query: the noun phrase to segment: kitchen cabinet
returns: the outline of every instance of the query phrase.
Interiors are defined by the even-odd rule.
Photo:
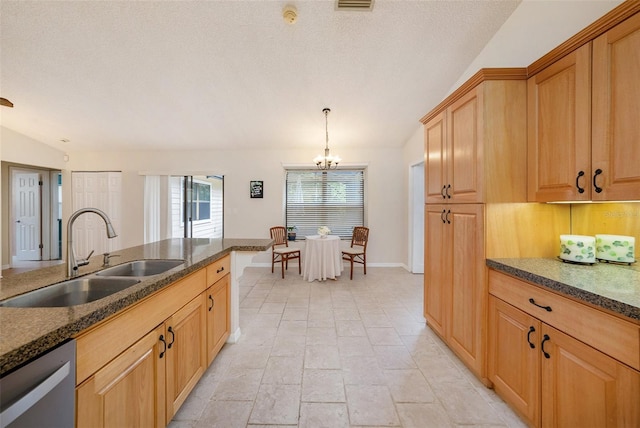
[[[160,326],[147,334],[102,368],[76,389],[76,426],[97,428],[102,427],[166,427],[165,410],[165,357],[164,359],[165,345],[157,339],[164,336],[164,326]]]
[[[522,202],[526,200],[526,88],[524,72],[511,70],[513,80],[507,80],[503,69],[483,69],[458,91],[422,119],[424,126],[425,160],[425,203]]]
[[[488,373],[497,393],[508,403],[532,426],[563,426],[634,427],[640,425],[640,409],[637,405],[640,394],[640,372],[637,368],[640,345],[640,326],[539,288],[525,282],[491,270],[489,274],[489,332]]]
[[[76,405],[77,427],[122,426],[166,426],[171,420],[229,336],[230,328],[230,257],[226,256],[166,287],[77,336]]]
[[[636,117],[640,107],[640,89],[637,84],[637,77],[640,73],[640,14],[636,14],[548,66],[528,79],[528,200],[537,202],[598,200],[603,201],[640,199],[640,147],[637,143],[640,138],[640,124]]]
[[[208,366],[206,352],[206,314],[204,294],[201,294],[179,310],[165,322],[165,337],[167,342],[166,359],[166,394],[167,398],[166,411],[166,423],[168,424],[196,384]]]
[[[485,359],[484,335],[486,320],[486,298],[487,294],[484,246],[484,204],[465,204],[437,205],[427,204],[425,215],[425,273],[425,295],[424,310],[428,325],[439,334],[464,363],[481,378],[485,377],[484,363]]]
[[[207,359],[209,364],[211,363],[226,341],[230,334],[230,258],[226,257],[210,265],[207,269],[207,283],[210,285],[206,291],[207,317]]]

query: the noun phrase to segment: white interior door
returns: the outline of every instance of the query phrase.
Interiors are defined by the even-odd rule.
[[[41,260],[41,195],[40,174],[36,173],[22,172],[15,172],[12,177],[13,206],[15,234],[15,254],[17,259],[23,261],[36,261]]]

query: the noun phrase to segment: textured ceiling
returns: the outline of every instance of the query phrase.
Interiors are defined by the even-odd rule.
[[[284,1],[13,1],[1,0],[0,95],[13,101],[14,109],[1,108],[1,125],[64,150],[226,149],[316,147],[324,144],[324,107],[330,107],[329,128],[330,147],[368,148],[401,147],[419,126],[418,120],[443,98],[452,85],[518,5],[519,1],[375,1],[373,11],[336,11],[334,1],[295,1],[299,20],[292,25],[283,22]]]

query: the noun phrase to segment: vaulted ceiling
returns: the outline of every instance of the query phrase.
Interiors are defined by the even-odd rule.
[[[376,0],[371,11],[338,11],[334,0],[281,2],[277,1],[1,1],[0,96],[10,99],[16,107],[0,109],[1,125],[64,150],[134,150],[292,148],[317,147],[324,144],[325,119],[321,109],[329,106],[329,145],[356,149],[401,147],[419,126],[418,120],[444,97],[449,89],[519,4],[513,0],[479,1]],[[297,21],[291,25],[283,19],[283,9],[289,3],[297,8]]]

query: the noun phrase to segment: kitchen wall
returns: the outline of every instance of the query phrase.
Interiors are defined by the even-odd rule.
[[[317,148],[307,150],[240,150],[125,152],[76,152],[71,154],[66,170],[122,170],[123,188],[123,215],[122,246],[127,247],[141,244],[143,240],[143,201],[144,177],[139,173],[160,174],[183,174],[214,173],[224,175],[225,238],[268,238],[270,226],[284,223],[284,191],[285,177],[283,165],[311,165],[310,160],[317,155]],[[404,183],[402,149],[388,149],[346,150],[336,146],[346,164],[367,165],[365,194],[367,210],[367,224],[371,231],[367,260],[373,265],[401,266],[406,264],[407,254],[406,240],[407,218],[406,190]],[[264,180],[264,199],[249,199],[249,184],[250,180]],[[65,207],[71,198],[68,187],[64,194]],[[271,262],[267,254],[256,261],[262,263]],[[68,179],[66,171],[63,180]],[[70,212],[62,214],[67,218]]]
[[[10,261],[9,244],[10,236],[9,227],[9,209],[10,205],[9,196],[9,163],[26,165],[55,170],[61,170],[65,167],[64,152],[42,143],[4,127],[0,127],[0,159],[2,163],[0,178],[0,199],[1,203],[0,218],[0,240],[2,244],[0,248],[0,259],[3,267],[8,265]]]

